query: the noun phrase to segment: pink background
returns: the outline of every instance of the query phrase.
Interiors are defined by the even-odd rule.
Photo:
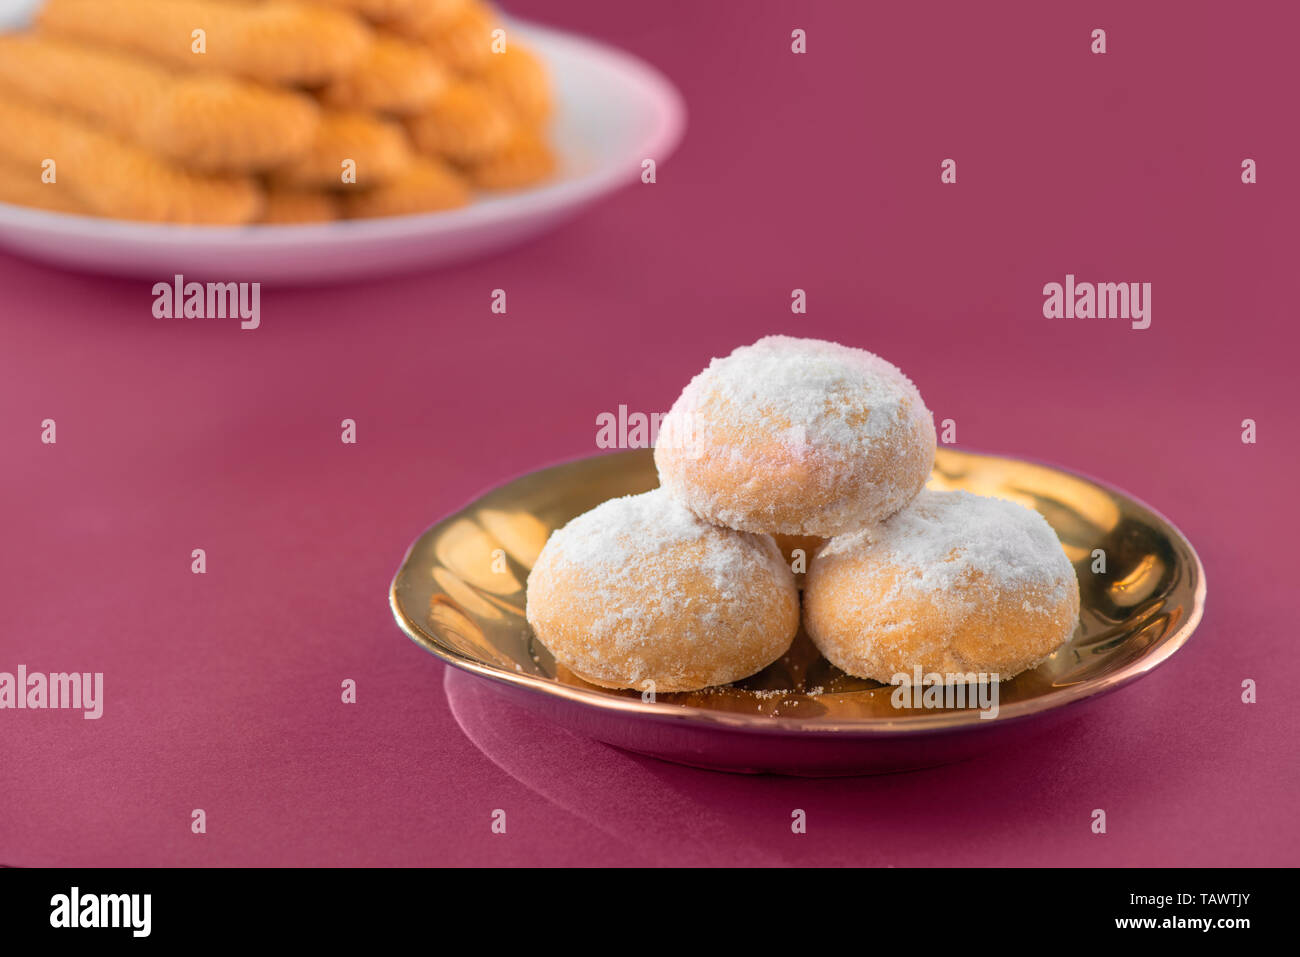
[[[0,864],[465,864],[470,863],[1297,864],[1294,549],[1296,211],[1299,207],[1294,4],[937,4],[535,2],[513,8],[613,42],[655,63],[679,84],[692,111],[686,140],[652,186],[633,185],[542,242],[450,271],[323,289],[263,289],[263,327],[152,319],[150,283],[70,275],[0,255],[0,603],[0,670],[104,671],[106,707],[97,723],[72,712],[0,711]],[[592,453],[599,411],[663,409],[708,358],[775,331],[834,339],[878,351],[912,374],[939,419],[955,418],[961,445],[1042,459],[1099,476],[1151,503],[1179,524],[1201,553],[1210,583],[1207,617],[1190,645],[1157,672],[1033,747],[924,773],[855,780],[750,779],[659,764],[541,726],[462,680],[444,689],[444,667],[404,638],[390,619],[385,590],[406,546],[421,530],[489,485],[553,461]],[[1042,286],[1065,276],[1153,283],[1153,325],[1042,319]],[[790,315],[793,287],[809,290],[809,315]],[[791,28],[808,30],[809,53],[789,54]],[[494,287],[508,289],[509,315],[489,313]],[[339,443],[342,418],[358,420],[358,445]],[[939,184],[943,158],[958,160],[958,185]],[[1092,28],[1108,30],[1109,53],[1089,53]],[[1259,184],[1240,183],[1242,158],[1258,160]],[[1090,833],[1091,809],[1107,809],[1109,834]],[[43,418],[58,420],[57,446],[38,441]],[[190,574],[192,548],[207,549],[208,574]],[[808,811],[808,835],[789,833],[794,807]],[[190,834],[190,809],[207,811],[208,834]],[[342,679],[358,681],[358,704],[339,703]],[[1258,445],[1239,441],[1244,417],[1258,420]],[[507,835],[489,833],[492,809],[508,811]],[[1245,677],[1259,682],[1259,704],[1239,702]]]

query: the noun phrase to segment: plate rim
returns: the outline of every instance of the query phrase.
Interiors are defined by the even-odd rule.
[[[628,449],[575,457],[519,473],[484,490],[425,529],[406,550],[389,587],[389,605],[400,630],[419,647],[449,665],[508,686],[593,710],[688,726],[741,733],[871,738],[902,737],[997,727],[1052,712],[1110,693],[1145,676],[1184,647],[1203,619],[1207,593],[1206,575],[1200,556],[1180,527],[1140,498],[1082,472],[1032,458],[1004,455],[963,447],[945,446],[939,451],[968,456],[1001,459],[1050,469],[1093,485],[1136,504],[1164,523],[1184,546],[1197,576],[1191,606],[1176,631],[1153,650],[1104,678],[1083,681],[1031,699],[1001,706],[995,719],[981,719],[976,709],[948,709],[901,719],[862,719],[851,722],[725,711],[618,696],[494,666],[462,654],[429,637],[419,625],[408,618],[399,601],[398,587],[417,547],[436,531],[462,518],[477,503],[527,477],[594,459],[644,455],[648,449]]]

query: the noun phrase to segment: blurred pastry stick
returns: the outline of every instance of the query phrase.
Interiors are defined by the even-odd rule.
[[[445,210],[465,205],[472,197],[467,184],[455,171],[440,161],[422,157],[411,164],[404,173],[385,185],[368,190],[345,194],[342,198],[346,215],[350,218],[363,218],[402,215]]]
[[[88,214],[88,210],[63,184],[42,182],[42,168],[36,164],[18,165],[7,159],[0,160],[0,203],[5,203],[63,213]]]
[[[0,33],[0,81],[26,98],[63,112],[81,117],[184,165],[206,170],[244,172],[277,166],[306,151],[312,141],[319,118],[319,108],[308,96],[226,77],[175,73],[126,56],[40,35]]]
[[[448,83],[447,73],[426,47],[406,39],[379,33],[361,60],[348,74],[334,80],[319,91],[321,102],[338,109],[365,110],[402,115],[415,114],[431,106]]]
[[[231,74],[268,83],[315,85],[326,83],[352,69],[361,59],[371,41],[371,32],[361,19],[339,10],[287,0],[253,4],[237,0],[47,0],[37,17],[41,30],[94,44],[132,51],[177,68]]]
[[[417,148],[425,155],[443,157],[457,163],[470,163],[489,156],[509,139],[516,125],[506,105],[481,85],[466,81],[453,81],[429,110],[407,120],[407,129]]]
[[[420,9],[406,17],[399,17],[388,24],[393,30],[426,44],[441,62],[458,71],[471,72],[479,68],[492,53],[493,31],[501,26],[491,8],[478,0],[459,0],[450,10],[436,3],[427,8]]]
[[[447,3],[447,0],[308,0],[311,2],[358,14],[376,22],[382,22],[417,15],[422,7],[430,4],[434,6]]]
[[[329,192],[273,187],[267,189],[265,205],[258,222],[265,224],[297,224],[320,223],[337,220],[340,216],[338,197]]]
[[[549,117],[553,109],[549,77],[543,64],[531,51],[512,41],[502,53],[494,53],[481,64],[475,77],[486,88],[507,104],[521,121],[529,125],[542,125]]]
[[[324,111],[313,142],[306,153],[272,173],[272,180],[276,185],[312,188],[341,189],[369,188],[390,181],[408,167],[414,158],[408,139],[400,126],[364,113]]]
[[[26,169],[40,169],[50,160],[58,189],[65,189],[92,213],[118,219],[201,224],[238,224],[252,221],[260,211],[263,195],[251,178],[219,177],[189,172],[141,148],[101,132],[80,121],[50,113],[43,108],[18,102],[7,90],[0,90],[0,161]]]
[[[521,128],[516,131],[502,148],[488,157],[468,166],[466,172],[472,184],[482,190],[515,189],[532,186],[551,177],[556,170],[556,161],[553,153],[542,137],[532,130]]]
[[[405,35],[418,38],[434,34],[459,18],[472,6],[481,6],[478,0],[416,0],[416,2],[402,4],[403,9],[395,10],[383,19],[386,25]],[[332,5],[349,2],[349,0],[319,0]]]

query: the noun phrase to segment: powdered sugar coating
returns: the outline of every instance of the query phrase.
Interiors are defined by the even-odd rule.
[[[714,361],[689,383],[664,420],[655,454],[662,485],[691,510],[709,521],[748,531],[829,537],[880,520],[906,504],[923,486],[934,463],[935,435],[932,418],[915,386],[899,369],[873,353],[819,340],[771,336]]]
[[[661,490],[613,499],[577,517],[551,535],[529,576],[526,615],[539,639],[558,660],[589,681],[613,687],[640,687],[652,680],[658,692],[693,690],[749,676],[786,651],[798,627],[798,600],[793,577],[771,538],[719,528],[701,520]]]
[[[1036,665],[1068,639],[1077,620],[1079,600],[1077,577],[1052,528],[1039,513],[1009,501],[958,491],[925,490],[906,508],[880,524],[832,539],[814,558],[805,589],[805,620],[811,637],[826,657],[847,672],[887,682],[897,673],[910,674],[917,664],[926,672],[998,672],[1005,678]]]
[[[1052,588],[1057,599],[1075,578],[1054,531],[1040,513],[1008,500],[974,494],[964,490],[942,491],[926,489],[909,506],[878,525],[833,538],[821,551],[822,556],[851,554],[870,548],[910,573],[909,586],[946,594],[976,571],[991,577],[1003,589],[1035,585]]]

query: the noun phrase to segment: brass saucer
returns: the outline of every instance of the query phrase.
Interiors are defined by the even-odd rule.
[[[1045,726],[1062,712],[1141,677],[1184,645],[1200,620],[1205,600],[1204,571],[1192,546],[1168,520],[1126,495],[1066,471],[1015,459],[940,448],[930,486],[1009,498],[1039,511],[1055,529],[1079,577],[1082,606],[1079,626],[1070,642],[1038,668],[999,685],[999,714],[990,720],[974,708],[895,708],[889,687],[846,675],[821,657],[802,632],[786,656],[748,680],[700,692],[660,695],[653,702],[632,691],[612,691],[587,684],[558,665],[533,636],[524,617],[526,576],[551,531],[610,497],[650,490],[658,482],[649,449],[590,457],[530,473],[491,491],[426,531],[410,548],[391,586],[390,602],[398,624],[413,641],[457,668],[493,681],[499,689],[569,729],[621,747],[678,762],[723,770],[810,774],[876,773],[946,763]],[[1099,550],[1104,553],[1105,571],[1093,572]]]

